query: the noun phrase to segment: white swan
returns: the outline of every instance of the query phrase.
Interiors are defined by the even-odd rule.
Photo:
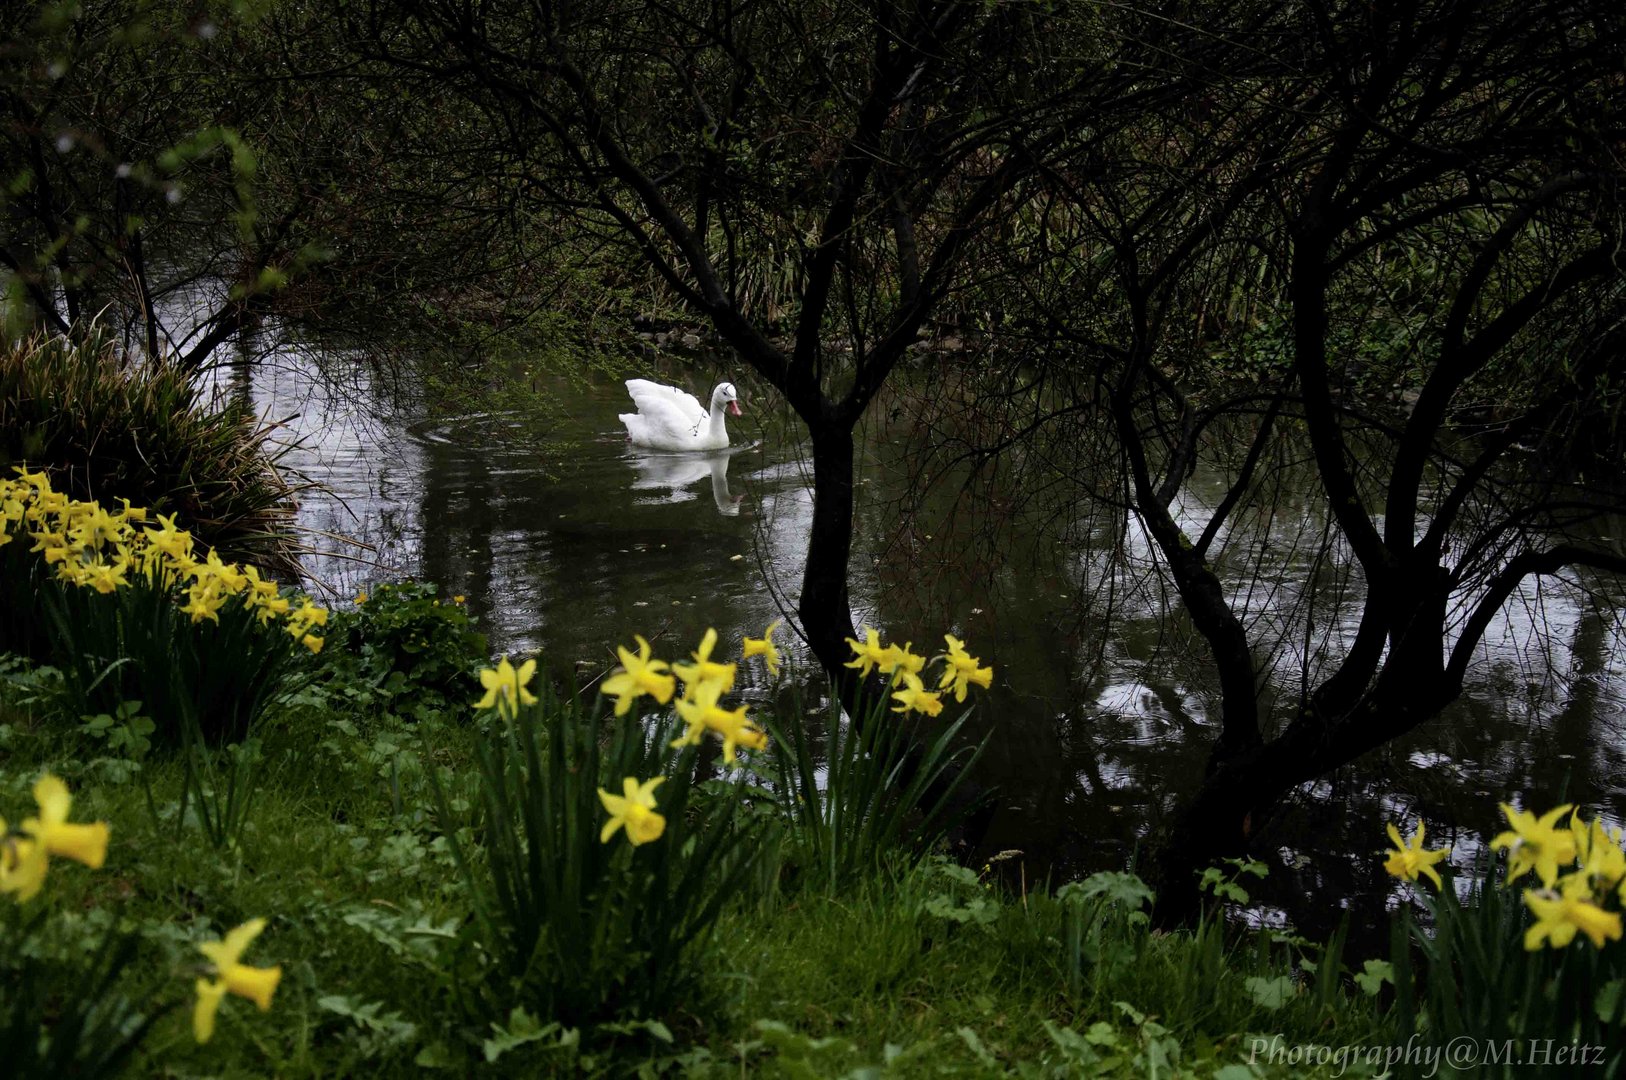
[[[695,397],[677,388],[639,379],[629,379],[624,383],[639,412],[618,415],[627,429],[629,439],[634,445],[662,451],[712,451],[728,448],[729,442],[725,426],[725,411],[737,416],[741,414],[734,385],[726,382],[719,384],[712,394],[709,414]]]

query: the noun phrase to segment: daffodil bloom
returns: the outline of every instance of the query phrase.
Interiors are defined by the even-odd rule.
[[[117,564],[93,563],[86,568],[86,583],[100,594],[108,594],[128,584],[125,567]]]
[[[518,668],[514,668],[505,655],[496,669],[486,668],[479,673],[480,680],[486,691],[485,695],[475,704],[475,708],[484,709],[495,706],[501,715],[510,719],[517,716],[519,706],[534,704],[537,698],[526,689],[534,676],[537,666],[535,658],[527,660]]]
[[[459,594],[453,596],[452,600],[454,604],[460,605],[464,604],[466,599],[464,595]]]
[[[746,716],[746,705],[733,710],[718,710],[708,720],[707,726],[722,739],[725,765],[733,766],[736,761],[736,747],[742,747],[760,751],[768,746],[768,735]]]
[[[159,530],[148,529],[144,531],[149,544],[173,558],[185,557],[190,559],[193,541],[189,532],[177,528],[175,524],[175,515],[158,514],[157,519],[161,526]]]
[[[308,597],[302,597],[298,608],[287,616],[287,632],[297,640],[301,640],[316,626],[324,626],[328,620],[327,610],[313,604]]]
[[[223,562],[215,551],[210,551],[204,563],[197,566],[193,572],[200,581],[209,576],[219,582],[226,592],[233,594],[241,592],[248,584],[248,579],[236,564]]]
[[[647,694],[663,705],[670,701],[675,692],[676,680],[671,674],[662,674],[669,666],[663,661],[651,659],[651,645],[640,635],[634,635],[639,650],[636,655],[621,646],[616,647],[622,666],[601,684],[600,692],[616,697],[615,716],[624,716],[638,697]]]
[[[60,533],[48,530],[30,532],[33,545],[29,553],[40,553],[48,563],[59,560],[67,554],[67,538]]]
[[[39,811],[38,816],[25,819],[19,828],[23,836],[9,839],[5,854],[0,861],[10,865],[0,881],[0,891],[15,892],[20,903],[28,901],[40,891],[47,872],[50,855],[73,859],[93,869],[99,869],[104,864],[109,837],[109,827],[105,822],[85,823],[68,823],[72,798],[64,782],[53,775],[45,774],[34,785],[33,792]]]
[[[1577,850],[1576,858],[1581,870],[1597,894],[1602,895],[1626,881],[1626,852],[1621,849],[1621,831],[1617,828],[1610,833],[1598,819],[1583,823],[1579,816],[1573,816],[1570,824]]]
[[[938,688],[940,692],[953,686],[956,702],[965,701],[968,688],[972,683],[986,689],[991,687],[993,672],[992,667],[979,667],[977,658],[970,656],[966,651],[963,643],[953,635],[944,634],[950,651],[939,658],[946,662]]]
[[[263,625],[268,623],[272,618],[287,615],[291,608],[291,602],[285,597],[275,596],[258,599],[254,605],[256,609],[256,619]]]
[[[121,536],[125,527],[119,519],[109,514],[97,504],[89,504],[87,512],[81,514],[78,522],[71,531],[73,538],[81,545],[99,548],[103,544]]]
[[[672,742],[673,746],[698,745],[703,733],[709,729],[723,739],[725,762],[734,764],[736,745],[760,750],[766,746],[767,736],[746,716],[748,706],[742,705],[730,710],[721,708],[717,702],[724,690],[724,685],[716,680],[689,685],[683,698],[677,701],[674,707],[687,726],[685,734]]]
[[[919,712],[929,716],[938,716],[943,708],[939,693],[925,690],[924,684],[916,673],[905,670],[900,673],[903,688],[890,695],[901,704],[893,707],[892,711],[901,713],[910,711]]]
[[[860,676],[867,676],[878,667],[884,672],[892,669],[884,666],[891,661],[891,648],[881,646],[878,633],[866,626],[863,631],[865,635],[865,642],[860,642],[852,638],[845,638],[846,642],[855,654],[854,660],[846,663],[845,667],[857,669]]]
[[[1438,890],[1443,884],[1434,864],[1446,858],[1450,853],[1449,847],[1426,852],[1422,847],[1425,837],[1425,825],[1420,818],[1414,837],[1410,844],[1405,843],[1395,825],[1391,823],[1386,826],[1387,832],[1396,849],[1388,851],[1384,866],[1385,870],[1393,876],[1406,881],[1417,881],[1419,874],[1427,875]]]
[[[226,598],[216,582],[211,579],[197,581],[188,591],[188,603],[182,606],[180,610],[189,615],[194,623],[207,619],[218,622],[218,609],[223,605]]]
[[[710,656],[717,643],[718,637],[715,628],[708,628],[699,647],[692,655],[694,663],[674,663],[671,670],[689,686],[712,682],[720,684],[724,693],[733,688],[737,666],[732,663],[724,664],[711,661]]]
[[[214,1031],[216,1014],[225,995],[230,992],[251,1000],[263,1011],[268,1011],[281,976],[281,966],[266,968],[249,967],[240,963],[241,955],[266,926],[266,919],[255,918],[233,929],[221,941],[201,943],[198,948],[213,965],[215,979],[199,978],[195,987],[198,997],[193,1013],[194,1034],[198,1043],[205,1043],[211,1039]]]
[[[30,473],[23,465],[14,465],[12,470],[18,474],[18,479],[12,483],[31,487],[42,493],[48,492],[52,490],[48,474],[42,470]]]
[[[781,659],[780,653],[772,639],[774,632],[781,624],[781,620],[775,620],[765,630],[763,638],[759,639],[745,637],[743,643],[743,660],[759,655],[764,657],[766,668],[770,676],[777,676]]]
[[[1508,804],[1501,804],[1501,808],[1512,829],[1497,835],[1491,842],[1492,850],[1507,848],[1509,855],[1509,870],[1507,880],[1509,884],[1533,868],[1545,887],[1551,888],[1558,875],[1558,867],[1574,860],[1576,852],[1573,833],[1567,828],[1556,828],[1556,821],[1573,808],[1570,804],[1565,804],[1537,818],[1534,814],[1516,810]]]
[[[1618,940],[1622,939],[1622,922],[1620,914],[1604,910],[1591,900],[1590,886],[1582,875],[1573,875],[1561,881],[1559,889],[1525,890],[1523,898],[1537,920],[1526,932],[1523,946],[1531,951],[1541,948],[1544,941],[1553,947],[1561,949],[1568,946],[1578,931],[1585,934],[1597,948],[1602,948],[1606,939]]]
[[[601,831],[601,843],[608,843],[617,830],[624,828],[630,843],[635,846],[658,839],[665,829],[665,817],[655,811],[656,804],[653,791],[666,778],[656,777],[641,784],[633,777],[625,777],[623,784],[623,796],[615,796],[602,788],[598,788],[598,795],[610,818]]]
[[[37,843],[32,837],[9,829],[4,819],[0,817],[0,894],[16,892],[21,900],[30,898],[37,892],[44,878],[45,862],[41,856],[36,855]]]
[[[242,569],[246,582],[246,587],[243,591],[244,602],[256,610],[256,616],[262,625],[269,621],[271,614],[267,609],[273,601],[280,599],[279,588],[276,582],[262,579],[257,568],[245,565]],[[291,606],[284,598],[279,614],[285,614]]]
[[[904,676],[911,675],[918,677],[926,664],[926,658],[911,652],[912,642],[900,647],[894,644],[886,649],[886,657],[879,666],[880,673],[892,675],[894,684]]]

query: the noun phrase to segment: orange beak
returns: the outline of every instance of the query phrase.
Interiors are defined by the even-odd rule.
[[[730,401],[727,406],[727,411],[734,416],[738,416],[742,415],[742,411],[736,401]]]

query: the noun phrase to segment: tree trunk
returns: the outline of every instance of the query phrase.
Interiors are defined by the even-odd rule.
[[[1148,876],[1157,893],[1155,919],[1160,926],[1170,927],[1192,923],[1199,911],[1198,874],[1223,859],[1246,855],[1251,839],[1283,797],[1293,789],[1348,763],[1434,717],[1460,694],[1460,686],[1442,674],[1428,683],[1405,684],[1397,695],[1382,691],[1396,682],[1387,671],[1379,676],[1375,690],[1348,713],[1325,718],[1312,706],[1297,716],[1276,738],[1233,756],[1211,760],[1209,774],[1195,794],[1178,810],[1170,827],[1155,845]]]
[[[814,508],[798,611],[809,646],[823,667],[832,674],[845,701],[853,681],[842,677],[849,654],[845,639],[855,635],[850,608],[847,573],[852,543],[854,507],[854,452],[852,427],[844,421],[805,416],[812,438]]]

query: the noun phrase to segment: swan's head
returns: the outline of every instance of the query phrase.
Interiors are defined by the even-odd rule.
[[[713,398],[713,405],[724,404],[727,412],[735,416],[741,416],[742,412],[738,404],[736,389],[732,383],[725,382],[718,385],[714,391]]]

